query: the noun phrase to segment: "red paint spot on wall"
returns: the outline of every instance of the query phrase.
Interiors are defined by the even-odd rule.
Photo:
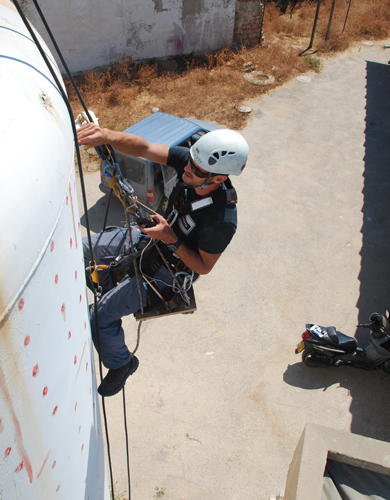
[[[81,431],[81,426],[79,426],[79,434]]]
[[[38,480],[41,475],[48,459],[51,451],[50,449],[46,457],[38,474],[37,475]]]
[[[75,278],[77,281],[77,269],[75,272]]]
[[[43,391],[43,395],[46,396],[48,392],[48,387],[44,387]]]
[[[85,485],[87,481],[87,475],[85,478]]]
[[[77,357],[75,354],[74,359],[74,363],[76,366],[77,361]]]
[[[5,457],[9,456],[9,455],[11,451],[11,447],[8,447],[5,452]]]
[[[86,364],[86,370],[88,370],[88,361]]]
[[[65,322],[66,320],[66,306],[64,302],[61,307],[61,313],[63,314],[64,320]]]
[[[59,491],[60,487],[60,485],[58,485],[56,491],[57,493]]]
[[[84,448],[84,444],[82,444],[81,449],[82,452]]]
[[[38,373],[39,369],[38,364],[36,364],[33,369],[32,375],[33,375],[34,378]]]
[[[24,446],[22,433],[21,432],[21,428],[17,416],[13,407],[13,401],[7,387],[7,383],[0,362],[0,386],[2,390],[3,399],[7,404],[15,429],[14,438],[18,451],[22,458],[25,464],[25,468],[29,478],[31,484],[33,480],[32,469],[31,463]]]
[[[70,248],[72,248],[72,243],[73,245],[72,239],[71,237],[70,240]]]
[[[66,197],[66,205],[68,205],[68,204],[69,199],[67,195]]]
[[[58,274],[56,274],[55,277],[55,284],[59,283],[58,282]]]
[[[75,408],[74,408],[76,412],[77,409],[77,405],[78,403],[76,401]]]
[[[23,466],[23,461],[22,461],[15,470],[15,472],[20,472],[18,471],[22,470]]]
[[[69,330],[68,337],[68,341],[71,337],[71,333]]]
[[[79,232],[81,228],[80,223],[79,221],[78,223],[78,230]]]
[[[20,311],[23,309],[24,305],[24,301],[22,298],[19,302],[18,307]]]
[[[53,417],[55,415],[58,409],[58,405],[54,408],[53,413]]]
[[[26,347],[29,345],[30,341],[30,337],[28,335],[25,337],[24,344]]]
[[[50,247],[50,251],[53,252],[54,248],[54,241],[52,241]]]
[[[86,322],[84,322],[84,327],[86,330]]]
[[[54,461],[52,465],[52,468],[55,468],[56,464],[56,461]]]
[[[75,244],[76,250],[78,247],[77,237],[76,230],[76,226],[74,210],[73,205],[73,200],[71,186],[69,183],[69,192],[71,204],[72,212],[73,225],[74,231],[75,240]]]
[[[80,294],[79,301],[81,304],[82,299],[82,295]]]

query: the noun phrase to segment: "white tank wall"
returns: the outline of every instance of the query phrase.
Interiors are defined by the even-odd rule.
[[[235,7],[235,0],[131,0],[74,0],[67,2],[60,0],[39,0],[39,4],[68,65],[72,72],[82,71],[110,64],[125,56],[131,57],[135,60],[184,54],[216,49],[231,45],[233,38]],[[23,0],[22,3],[31,20],[51,47],[32,0]]]
[[[74,145],[70,119],[64,103],[43,60],[14,7],[8,0],[0,0],[0,133],[2,148],[2,177],[0,253],[2,264],[0,268],[0,499],[109,499],[100,418],[94,370],[83,264],[74,161]]]

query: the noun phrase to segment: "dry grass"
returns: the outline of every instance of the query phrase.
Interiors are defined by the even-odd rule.
[[[296,76],[312,69],[318,69],[317,62],[309,57],[299,57],[299,53],[309,45],[317,2],[306,0],[292,11],[282,15],[274,3],[266,3],[264,28],[265,42],[251,49],[241,48],[237,50],[223,49],[214,54],[177,58],[175,70],[162,72],[156,64],[136,63],[124,58],[104,71],[91,71],[79,78],[79,87],[89,109],[93,110],[98,117],[102,126],[122,130],[151,113],[153,107],[158,107],[161,111],[185,117],[190,116],[240,130],[245,124],[247,116],[236,110],[245,101],[260,95]],[[389,36],[390,18],[390,0],[352,0],[350,11],[345,31],[342,33],[348,6],[347,0],[339,0],[336,4],[330,39],[325,41],[331,5],[331,0],[321,7],[314,46],[318,51],[315,57],[328,56],[335,52],[345,50],[352,42],[367,39],[383,39]],[[256,86],[244,80],[244,64],[251,61],[255,69],[274,76],[276,82],[271,86]],[[82,111],[72,89],[68,84],[69,95],[75,115]]]

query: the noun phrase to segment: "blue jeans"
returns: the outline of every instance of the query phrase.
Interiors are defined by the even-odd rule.
[[[125,338],[121,318],[139,311],[141,307],[136,279],[127,275],[117,284],[111,275],[110,271],[99,271],[99,282],[102,289],[102,296],[97,304],[97,311],[92,307],[90,317],[93,342],[105,367],[109,369],[117,369],[130,362],[131,354],[125,343]],[[104,232],[92,236],[93,255],[97,264],[110,264],[116,257],[130,253],[130,244],[127,229],[119,229]],[[153,278],[155,282],[154,286],[159,290],[172,285],[172,278],[168,270],[163,266],[158,269]],[[83,238],[85,268],[89,266],[90,252],[87,238]],[[143,305],[146,305],[147,288],[141,276],[140,285]],[[132,229],[134,245],[138,242],[139,231],[136,227]],[[92,290],[92,283],[87,275],[87,284]],[[96,327],[96,314],[98,320],[99,336]]]

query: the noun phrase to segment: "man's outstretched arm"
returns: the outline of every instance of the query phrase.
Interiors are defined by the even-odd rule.
[[[78,129],[77,135],[79,144],[92,147],[106,144],[110,145],[115,149],[121,153],[143,158],[158,163],[166,164],[168,158],[169,146],[155,143],[151,143],[136,135],[123,132],[114,131],[106,128],[102,128],[92,122]]]

